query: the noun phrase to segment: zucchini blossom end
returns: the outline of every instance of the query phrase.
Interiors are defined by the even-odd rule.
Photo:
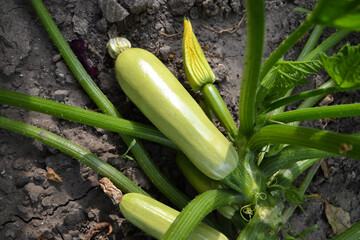
[[[106,46],[108,50],[110,56],[114,59],[116,59],[119,54],[124,51],[130,48],[131,48],[131,44],[129,40],[125,38],[121,37],[116,37],[110,39]]]

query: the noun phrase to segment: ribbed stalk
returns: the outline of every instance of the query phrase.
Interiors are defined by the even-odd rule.
[[[257,132],[253,136],[250,140],[249,145],[251,149],[259,149],[268,144],[292,144],[312,148],[337,154],[339,154],[355,158],[360,159],[360,137],[352,135],[341,134],[323,130],[301,127],[296,127],[284,125],[271,125],[262,128]]]
[[[336,154],[327,152],[314,149],[297,146],[287,146],[282,149],[279,153],[272,156],[267,157],[260,163],[260,168],[266,175],[270,176],[279,170],[289,168],[293,164],[298,161],[315,158],[323,158],[328,157],[339,156]]]
[[[247,139],[252,134],[255,118],[255,104],[257,87],[258,87],[261,64],[263,52],[265,29],[265,15],[264,0],[246,0],[246,15],[247,19],[246,36],[246,44],[244,64],[242,79],[240,88],[239,105],[239,119],[240,123],[239,130],[239,135],[245,136]]]
[[[287,123],[297,121],[313,120],[317,119],[334,118],[345,117],[360,116],[360,103],[354,103],[352,104],[346,104],[329,106],[310,108],[295,110],[286,112],[271,116],[267,120],[270,122],[278,122]]]
[[[243,204],[250,200],[248,196],[242,195],[230,190],[210,190],[198,196],[187,205],[181,212],[172,224],[165,234],[162,239],[165,240],[174,240],[187,239],[187,238],[191,232],[206,215],[212,211],[220,207],[233,204]]]
[[[202,87],[201,91],[203,94],[206,101],[206,102],[211,109],[214,114],[221,124],[225,129],[228,134],[229,138],[233,141],[236,139],[237,133],[237,128],[235,123],[226,105],[220,95],[218,91],[212,83],[209,83]]]
[[[289,168],[280,170],[276,175],[275,178],[274,182],[278,185],[280,185],[286,187],[290,186],[296,179],[300,174],[301,174],[307,169],[312,166],[316,163],[320,161],[322,159],[316,158],[314,159],[308,159],[301,161],[299,161],[291,165]]]
[[[227,176],[220,181],[232,189],[244,194],[255,194],[259,192],[264,191],[265,187],[265,180],[264,175],[259,169],[255,162],[256,161],[255,157],[253,153],[249,151],[245,155],[242,161],[238,163],[237,167]]]
[[[297,94],[282,98],[276,101],[272,102],[269,106],[264,108],[268,111],[271,111],[278,108],[300,100],[306,99],[311,97],[315,97],[320,95],[321,97],[327,94],[342,91],[346,91],[335,87],[331,87],[329,88],[324,88],[326,89],[320,88],[311,90]]]
[[[0,103],[23,108],[28,110],[35,111],[72,121],[88,125],[90,126],[102,128],[110,131],[128,135],[145,139],[162,144],[163,145],[177,149],[177,146],[156,129],[156,128],[148,126],[144,124],[138,123],[123,119],[99,113],[68,105],[45,99],[2,89],[0,89]]]
[[[320,37],[323,32],[324,28],[324,26],[318,25],[316,25],[313,30],[310,36],[302,50],[297,59],[297,61],[302,61],[315,47]]]
[[[312,51],[307,55],[303,58],[303,61],[306,61],[318,59],[320,57],[318,57],[320,53],[326,52],[333,48],[334,46],[347,36],[352,31],[342,30],[338,30],[337,32],[333,34],[328,38]]]
[[[315,105],[324,95],[318,95],[305,99],[297,108],[298,110],[301,109],[309,108]],[[335,86],[335,83],[331,80],[322,84],[318,89],[324,89],[329,88]],[[298,121],[296,122],[290,123],[289,125],[293,126],[297,126],[301,123]]]
[[[96,85],[92,80],[76,57],[56,26],[41,0],[30,0],[31,3],[42,23],[70,69],[78,81],[87,93],[101,110],[103,113],[116,117],[121,118],[121,116],[117,110]],[[180,209],[186,205],[189,200],[186,196],[173,185],[169,181],[158,168],[140,142],[141,141],[136,140],[136,144],[130,149],[140,167],[156,187]],[[135,139],[126,135],[121,135],[124,142],[129,146],[133,141]]]
[[[70,141],[63,138],[45,130],[36,127],[28,124],[3,117],[0,117],[0,127],[32,138],[44,143],[50,146],[54,147],[67,154],[75,158],[84,164],[88,166],[97,172],[101,175],[108,178],[120,189],[125,192],[134,192],[146,195],[149,195],[129,179],[115,168],[105,162],[92,153]]]

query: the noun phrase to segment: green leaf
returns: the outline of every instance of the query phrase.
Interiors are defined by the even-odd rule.
[[[293,9],[295,10],[294,11],[302,12],[307,14],[311,13],[311,11],[305,8],[297,7]]]
[[[290,186],[290,187],[284,189],[284,196],[285,200],[289,201],[291,204],[295,204],[296,205],[300,208],[304,215],[306,215],[306,214],[301,204],[305,203],[304,196],[305,195],[301,193],[301,191],[294,186]]]
[[[297,62],[286,61],[278,62],[275,66],[264,79],[262,85],[268,88],[273,87],[278,88],[286,89],[291,88],[295,86],[304,84],[306,82],[305,78],[312,74],[317,73],[322,67],[322,63],[318,60],[312,60],[310,61],[295,61]]]
[[[349,30],[356,31],[360,31],[360,0],[319,0],[319,1],[312,14],[311,15],[311,20],[314,24],[318,24],[336,28]]]
[[[322,63],[325,69],[337,85],[341,88],[353,88],[360,87],[360,45],[355,46],[351,47],[348,43],[337,53],[329,57],[325,54],[321,54],[320,57]]]
[[[133,139],[128,147],[128,148],[125,153],[119,156],[121,158],[127,158],[133,161],[134,161],[136,160],[132,157],[128,155],[129,152],[133,147],[136,143],[136,139]]]

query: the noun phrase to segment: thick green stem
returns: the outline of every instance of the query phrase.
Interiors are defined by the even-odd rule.
[[[240,120],[239,134],[248,138],[252,135],[255,118],[255,107],[256,93],[259,81],[259,77],[263,52],[265,26],[264,1],[260,0],[246,0],[247,29],[246,32],[247,39],[246,40],[246,47],[244,65],[243,74],[240,88],[239,105],[239,122]]]
[[[220,95],[218,91],[213,84],[209,83],[204,86],[203,86],[201,90],[208,105],[211,109],[214,114],[221,124],[225,129],[231,139],[232,140],[236,139],[237,133],[237,128],[235,123],[226,105]]]
[[[249,143],[250,148],[256,150],[268,144],[292,144],[316,149],[350,157],[360,159],[360,137],[352,135],[341,134],[328,131],[310,128],[289,126],[287,125],[270,125],[260,129],[259,131],[254,134]]]
[[[229,187],[241,193],[249,195],[253,194],[253,195],[263,191],[266,189],[264,174],[261,172],[256,164],[256,159],[254,153],[251,151],[247,150],[244,156],[242,161],[240,161],[235,169],[227,176],[220,181]]]
[[[355,103],[353,104],[348,104],[329,106],[310,108],[295,110],[286,112],[271,116],[268,118],[268,122],[277,122],[288,123],[298,121],[313,120],[317,119],[334,118],[345,117],[360,116],[360,103]]]
[[[57,48],[76,78],[87,93],[101,110],[103,113],[116,117],[121,118],[121,116],[117,110],[96,85],[92,80],[74,54],[56,26],[41,0],[30,0],[31,3],[44,26]],[[158,168],[142,145],[140,141],[136,140],[136,144],[130,149],[140,167],[156,187],[180,209],[186,205],[189,200],[186,196],[173,185],[169,181]],[[124,142],[129,146],[133,141],[135,139],[126,135],[121,135]]]
[[[134,192],[143,194],[148,195],[148,194],[120,172],[115,168],[105,162],[92,153],[70,141],[63,138],[45,130],[36,127],[28,124],[3,117],[0,117],[0,127],[30,137],[46,144],[50,146],[54,147],[67,154],[75,158],[81,162],[88,166],[97,172],[101,175],[108,178],[120,189],[125,192]]]
[[[171,225],[165,234],[162,239],[165,240],[169,239],[174,240],[186,239],[192,231],[200,222],[204,217],[212,211],[220,207],[233,204],[243,204],[249,201],[249,197],[235,192],[230,190],[223,190],[220,189],[216,190],[211,190],[199,195],[186,206],[177,217]]]
[[[61,118],[95,127],[103,128],[103,129],[119,133],[141,138],[155,142],[177,149],[176,145],[165,137],[163,134],[153,127],[123,119],[95,112],[72,106],[28,95],[0,89],[0,103],[6,104],[19,107],[26,109],[43,113]]]

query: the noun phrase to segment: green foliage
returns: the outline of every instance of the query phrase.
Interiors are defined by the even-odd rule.
[[[287,188],[284,188],[284,196],[285,200],[289,201],[292,204],[294,204],[298,206],[305,215],[307,215],[306,214],[301,204],[305,203],[304,198],[304,196],[300,190],[294,186],[291,186]]]
[[[277,88],[287,89],[299,85],[306,83],[305,78],[312,74],[317,73],[322,67],[322,63],[318,60],[313,60],[309,61],[284,61],[278,62],[265,78],[262,86],[269,86]]]
[[[322,63],[325,69],[332,78],[337,85],[341,88],[355,88],[360,87],[360,45],[354,46],[350,46],[349,44],[345,44],[338,53],[333,55],[329,57],[325,54],[321,54],[320,57]]]
[[[270,102],[274,100],[278,99],[282,97],[286,94],[288,90],[296,86],[302,85],[306,83],[306,79],[310,74],[314,74],[318,72],[322,67],[322,63],[318,60],[311,60],[307,61],[278,61],[275,65],[271,70],[265,77],[261,83],[262,86],[268,89],[265,100],[266,102]]]
[[[129,155],[128,156],[129,151],[133,148],[136,143],[136,139],[133,139],[125,152],[125,153],[119,156],[121,158],[127,158],[133,161],[136,161],[136,159],[135,159]]]
[[[294,11],[302,12],[307,14],[311,13],[311,11],[307,9],[299,7],[295,7],[297,8],[294,8]]]
[[[318,230],[318,225],[315,225],[311,227],[300,233],[294,232],[298,234],[295,236],[294,237],[288,234],[285,235],[285,239],[292,240],[302,239],[306,240],[306,238],[304,236],[316,230],[317,228]],[[293,231],[292,229],[288,229],[288,230]]]
[[[314,24],[318,24],[332,27],[336,28],[349,30],[360,31],[360,0],[320,0],[312,15],[311,14],[311,19]]]

